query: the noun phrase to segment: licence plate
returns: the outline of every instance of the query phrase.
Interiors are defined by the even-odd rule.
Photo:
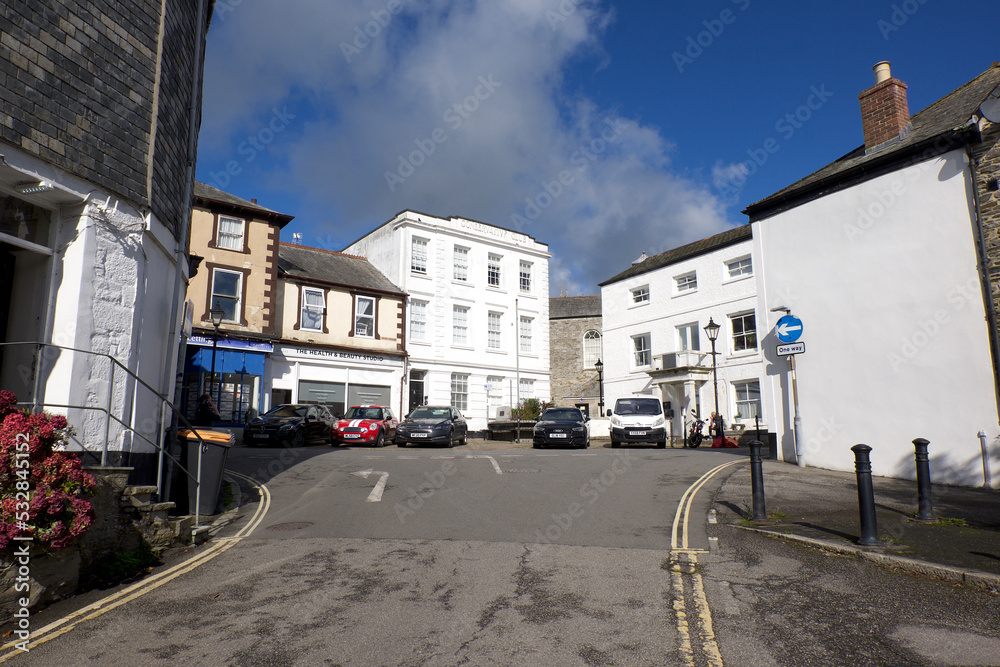
[[[354,433],[346,433],[341,436],[347,439],[355,438],[360,438],[360,434]]]
[[[271,436],[270,435],[266,433],[260,433],[256,434],[251,434],[252,437],[259,439],[267,439]]]
[[[418,438],[424,438],[428,437],[429,434],[425,433],[411,433],[411,437]]]
[[[562,433],[551,433],[550,436],[552,438],[566,438],[568,434]]]
[[[647,431],[636,431],[632,430],[634,431],[629,431],[629,435],[632,436],[645,436],[647,435]]]

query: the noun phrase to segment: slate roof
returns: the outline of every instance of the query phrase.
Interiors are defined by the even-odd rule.
[[[249,213],[254,217],[263,219],[277,223],[281,227],[287,225],[294,217],[272,210],[223,191],[202,182],[194,181],[193,194],[195,202],[221,204],[242,213]]]
[[[976,137],[976,130],[968,123],[983,101],[990,97],[1000,95],[1000,62],[994,62],[990,68],[969,82],[912,116],[910,120],[911,129],[902,139],[870,154],[866,154],[864,145],[778,192],[748,206],[743,212],[756,220],[801,204],[849,185],[899,167],[899,161],[916,156],[917,160],[951,150]]]
[[[602,313],[602,295],[585,295],[581,296],[549,297],[549,319],[560,319],[594,317],[600,317]]]
[[[742,225],[726,231],[653,256],[635,265],[598,285],[602,287],[625,279],[634,276],[639,275],[703,254],[731,245],[738,243],[751,238],[751,227],[747,225]]]
[[[354,288],[401,296],[405,296],[404,292],[390,281],[375,267],[366,258],[337,252],[284,243],[279,244],[279,272],[284,275],[310,282]]]

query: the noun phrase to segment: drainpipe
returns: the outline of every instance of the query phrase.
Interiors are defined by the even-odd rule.
[[[987,319],[989,340],[994,372],[995,392],[998,414],[1000,414],[1000,347],[998,347],[997,324],[997,316],[992,297],[991,287],[988,275],[988,265],[978,189],[978,177],[977,162],[973,156],[970,144],[966,143],[966,150],[970,167],[978,248],[981,286]]]

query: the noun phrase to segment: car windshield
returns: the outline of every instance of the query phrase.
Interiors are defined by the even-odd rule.
[[[284,405],[280,405],[264,413],[262,416],[276,418],[286,418],[303,417],[307,410],[306,406]]]
[[[410,415],[410,419],[446,419],[451,417],[451,411],[447,408],[440,408],[422,407],[414,410]]]
[[[565,421],[569,420],[576,421],[583,421],[583,416],[580,410],[576,409],[551,409],[545,411],[541,417],[541,421]]]
[[[619,399],[616,404],[615,413],[623,415],[659,415],[661,411],[660,403],[657,399],[649,398],[640,398],[636,399]]]
[[[379,420],[383,418],[382,412],[381,408],[373,407],[366,407],[356,406],[350,408],[344,416],[345,419],[364,419]]]

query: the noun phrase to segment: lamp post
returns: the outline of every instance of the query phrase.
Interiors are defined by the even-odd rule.
[[[713,380],[715,404],[716,434],[720,434],[718,428],[720,416],[719,411],[717,375],[716,354],[716,342],[721,327],[710,317],[710,322],[703,328],[711,343],[712,351]]]
[[[209,382],[209,393],[211,393],[211,384],[214,380],[216,364],[217,342],[219,328],[225,316],[225,310],[216,302],[215,306],[210,311],[211,321],[214,329],[212,355],[211,372]],[[219,384],[219,390],[217,398],[217,405],[221,405],[221,381]]]
[[[595,363],[595,368],[598,374],[599,394],[599,416],[603,418],[604,406],[603,377],[603,367],[604,365],[599,358]]]

